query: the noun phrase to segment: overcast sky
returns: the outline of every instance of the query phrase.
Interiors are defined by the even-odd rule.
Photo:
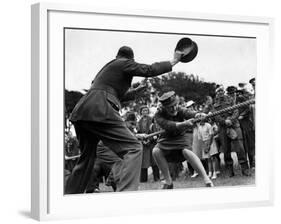
[[[183,37],[189,37],[197,43],[199,51],[197,56],[191,63],[179,63],[173,67],[173,71],[180,71],[189,74],[195,74],[205,81],[222,84],[226,87],[230,85],[237,85],[241,82],[248,83],[249,79],[256,76],[257,67],[256,64],[256,40],[251,38],[225,37],[209,36],[187,35],[162,34],[124,32],[88,30],[79,30],[67,29],[65,32],[65,87],[69,90],[76,90],[80,91],[89,88],[92,81],[97,73],[106,63],[115,58],[117,52],[120,47],[126,45],[133,48],[135,56],[135,61],[148,64],[155,62],[172,59],[174,49],[178,40]],[[139,81],[142,78],[134,78],[133,82]]]

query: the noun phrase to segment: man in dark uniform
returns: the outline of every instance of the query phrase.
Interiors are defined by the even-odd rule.
[[[245,150],[249,160],[250,168],[254,169],[255,167],[255,134],[254,125],[251,119],[251,106],[249,105],[244,107],[239,108],[239,116],[238,118],[243,135],[243,139]],[[246,101],[250,99],[250,94],[243,89],[236,91],[237,97],[237,103],[241,103]]]
[[[250,108],[251,110],[251,118],[250,118],[253,124],[254,131],[255,129],[255,104],[251,104]],[[253,95],[249,98],[254,99],[255,99],[255,85],[256,87],[255,82],[255,78],[253,78],[249,80],[249,82],[252,86],[253,90]]]
[[[185,108],[179,106],[178,98],[173,90],[169,92],[165,93],[158,99],[161,103],[162,107],[159,108],[155,115],[155,119],[161,128],[165,130],[165,133],[160,136],[156,145],[153,150],[153,155],[157,164],[163,175],[165,179],[165,184],[163,185],[163,189],[172,189],[173,187],[172,179],[169,171],[168,162],[182,162],[186,160],[190,163],[197,172],[203,177],[205,184],[209,187],[213,186],[213,183],[207,175],[203,166],[199,158],[191,151],[192,143],[188,137],[186,132],[186,128],[193,126],[193,118],[195,115],[195,113],[190,112]]]
[[[138,190],[140,174],[142,150],[141,144],[134,135],[130,132],[119,113],[120,105],[120,101],[131,85],[133,76],[148,77],[156,76],[171,71],[173,66],[181,60],[183,53],[175,50],[173,59],[170,61],[155,63],[151,65],[139,64],[134,61],[134,55],[133,50],[129,47],[125,46],[120,48],[115,59],[105,65],[96,76],[89,91],[81,99],[75,107],[71,115],[70,120],[74,125],[77,137],[80,145],[81,155],[66,184],[65,194],[84,193],[92,171],[96,154],[96,149],[97,145],[100,140],[108,147],[113,150],[124,162],[121,174],[120,181],[117,186],[117,191],[131,190]],[[192,52],[190,47],[189,52]]]
[[[219,138],[221,146],[220,149],[221,157],[221,161],[225,161],[225,164],[230,177],[234,176],[233,161],[231,156],[231,152],[236,152],[241,168],[243,176],[249,176],[249,168],[247,159],[245,151],[243,144],[243,138],[242,133],[238,119],[239,113],[238,109],[216,116],[215,120],[219,127]],[[224,88],[221,86],[216,89],[216,95],[214,107],[215,111],[221,110],[227,107],[233,106],[235,104],[236,98],[235,94],[236,88],[232,86],[227,88],[228,95],[224,95]]]

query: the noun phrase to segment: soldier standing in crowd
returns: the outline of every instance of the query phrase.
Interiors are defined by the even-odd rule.
[[[243,144],[243,140],[242,133],[238,119],[239,113],[238,109],[233,111],[216,116],[215,120],[219,127],[219,134],[220,144],[221,162],[225,164],[230,177],[234,176],[233,161],[231,155],[232,151],[237,153],[238,160],[240,164],[243,176],[250,176],[248,163],[247,158]],[[215,111],[221,110],[227,107],[234,106],[236,99],[235,93],[236,89],[235,87],[227,87],[228,96],[224,94],[224,88],[220,85],[216,90],[216,96],[214,106]]]
[[[134,55],[133,51],[130,47],[124,46],[120,48],[115,59],[105,65],[96,76],[89,91],[82,97],[73,110],[71,115],[70,120],[74,125],[81,152],[81,155],[66,184],[65,190],[65,194],[84,193],[93,168],[96,155],[96,149],[97,145],[100,140],[120,157],[124,162],[121,174],[120,181],[117,186],[117,191],[126,191],[138,190],[140,176],[142,149],[141,143],[137,139],[126,126],[122,118],[119,113],[120,107],[120,101],[131,85],[132,80],[134,76],[147,77],[153,77],[171,71],[173,66],[179,62],[184,54],[187,55],[194,50],[193,44],[186,48],[185,53],[175,51],[173,59],[169,61],[161,62],[150,65],[140,64],[134,61]]]
[[[255,78],[253,78],[249,80],[249,82],[252,86],[254,93],[255,95]]]
[[[250,118],[253,124],[254,131],[255,129],[255,104],[253,104],[250,106],[251,112],[251,118]],[[252,86],[253,90],[253,96],[252,94],[251,99],[255,99],[255,78],[253,78],[249,80],[249,82]]]
[[[158,166],[164,177],[165,182],[162,189],[173,189],[173,184],[171,176],[169,171],[168,162],[182,162],[186,160],[190,163],[193,167],[203,178],[206,186],[211,187],[214,185],[207,175],[203,166],[200,160],[191,150],[191,143],[187,137],[186,139],[186,128],[193,125],[193,118],[195,115],[195,113],[188,112],[186,108],[179,107],[179,102],[176,96],[174,91],[169,91],[171,92],[164,93],[159,99],[162,105],[159,109],[155,115],[156,122],[158,123],[161,128],[165,130],[165,133],[160,136],[156,145],[153,150],[153,155]]]
[[[250,168],[254,169],[255,167],[255,136],[254,125],[251,119],[251,110],[250,105],[247,106],[239,108],[239,115],[238,119],[242,130],[243,136],[244,147],[249,159]],[[249,100],[249,94],[245,91],[247,90],[237,90],[237,103],[241,103],[246,101]]]

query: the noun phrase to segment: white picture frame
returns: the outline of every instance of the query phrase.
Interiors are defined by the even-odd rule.
[[[87,217],[96,217],[146,213],[182,211],[199,209],[269,205],[273,204],[273,152],[272,142],[268,141],[269,137],[262,132],[262,128],[268,121],[269,109],[264,106],[268,103],[267,94],[259,93],[270,89],[270,75],[272,71],[273,28],[274,20],[269,18],[207,14],[183,12],[152,11],[117,9],[106,9],[73,5],[39,3],[32,6],[32,132],[31,205],[31,216],[38,220],[63,219]],[[180,30],[185,34],[187,24],[189,28],[189,33],[203,33],[207,35],[216,35],[253,36],[257,38],[257,100],[256,104],[257,118],[256,138],[257,156],[256,182],[255,186],[183,190],[175,190],[171,192],[141,192],[92,195],[63,195],[63,173],[57,170],[63,170],[63,70],[63,27],[72,27],[97,28],[139,30],[141,25],[141,30],[158,31],[165,31],[169,26],[175,33]]]

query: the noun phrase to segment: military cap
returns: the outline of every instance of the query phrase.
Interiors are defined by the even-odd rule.
[[[186,63],[192,61],[197,55],[198,51],[198,47],[196,43],[189,38],[186,37],[179,40],[176,46],[175,51],[179,51],[184,52],[187,48],[192,47],[192,50],[187,54],[182,56],[180,60],[181,62]]]
[[[246,85],[248,84],[244,83],[238,83],[238,86],[241,88],[246,88]]]
[[[243,89],[240,89],[236,90],[236,93],[239,94],[244,94],[245,92],[245,90]]]
[[[164,106],[171,106],[177,104],[179,101],[178,97],[176,96],[174,91],[170,91],[165,93],[159,98],[160,103]]]
[[[251,79],[249,81],[250,85],[251,84],[255,82],[255,77]]]
[[[217,86],[217,87],[215,91],[217,94],[217,92],[222,90],[224,93],[224,87],[221,85]]]
[[[229,88],[228,86],[226,90],[228,94],[231,94],[236,92],[237,91],[237,87],[233,86],[229,86]]]

